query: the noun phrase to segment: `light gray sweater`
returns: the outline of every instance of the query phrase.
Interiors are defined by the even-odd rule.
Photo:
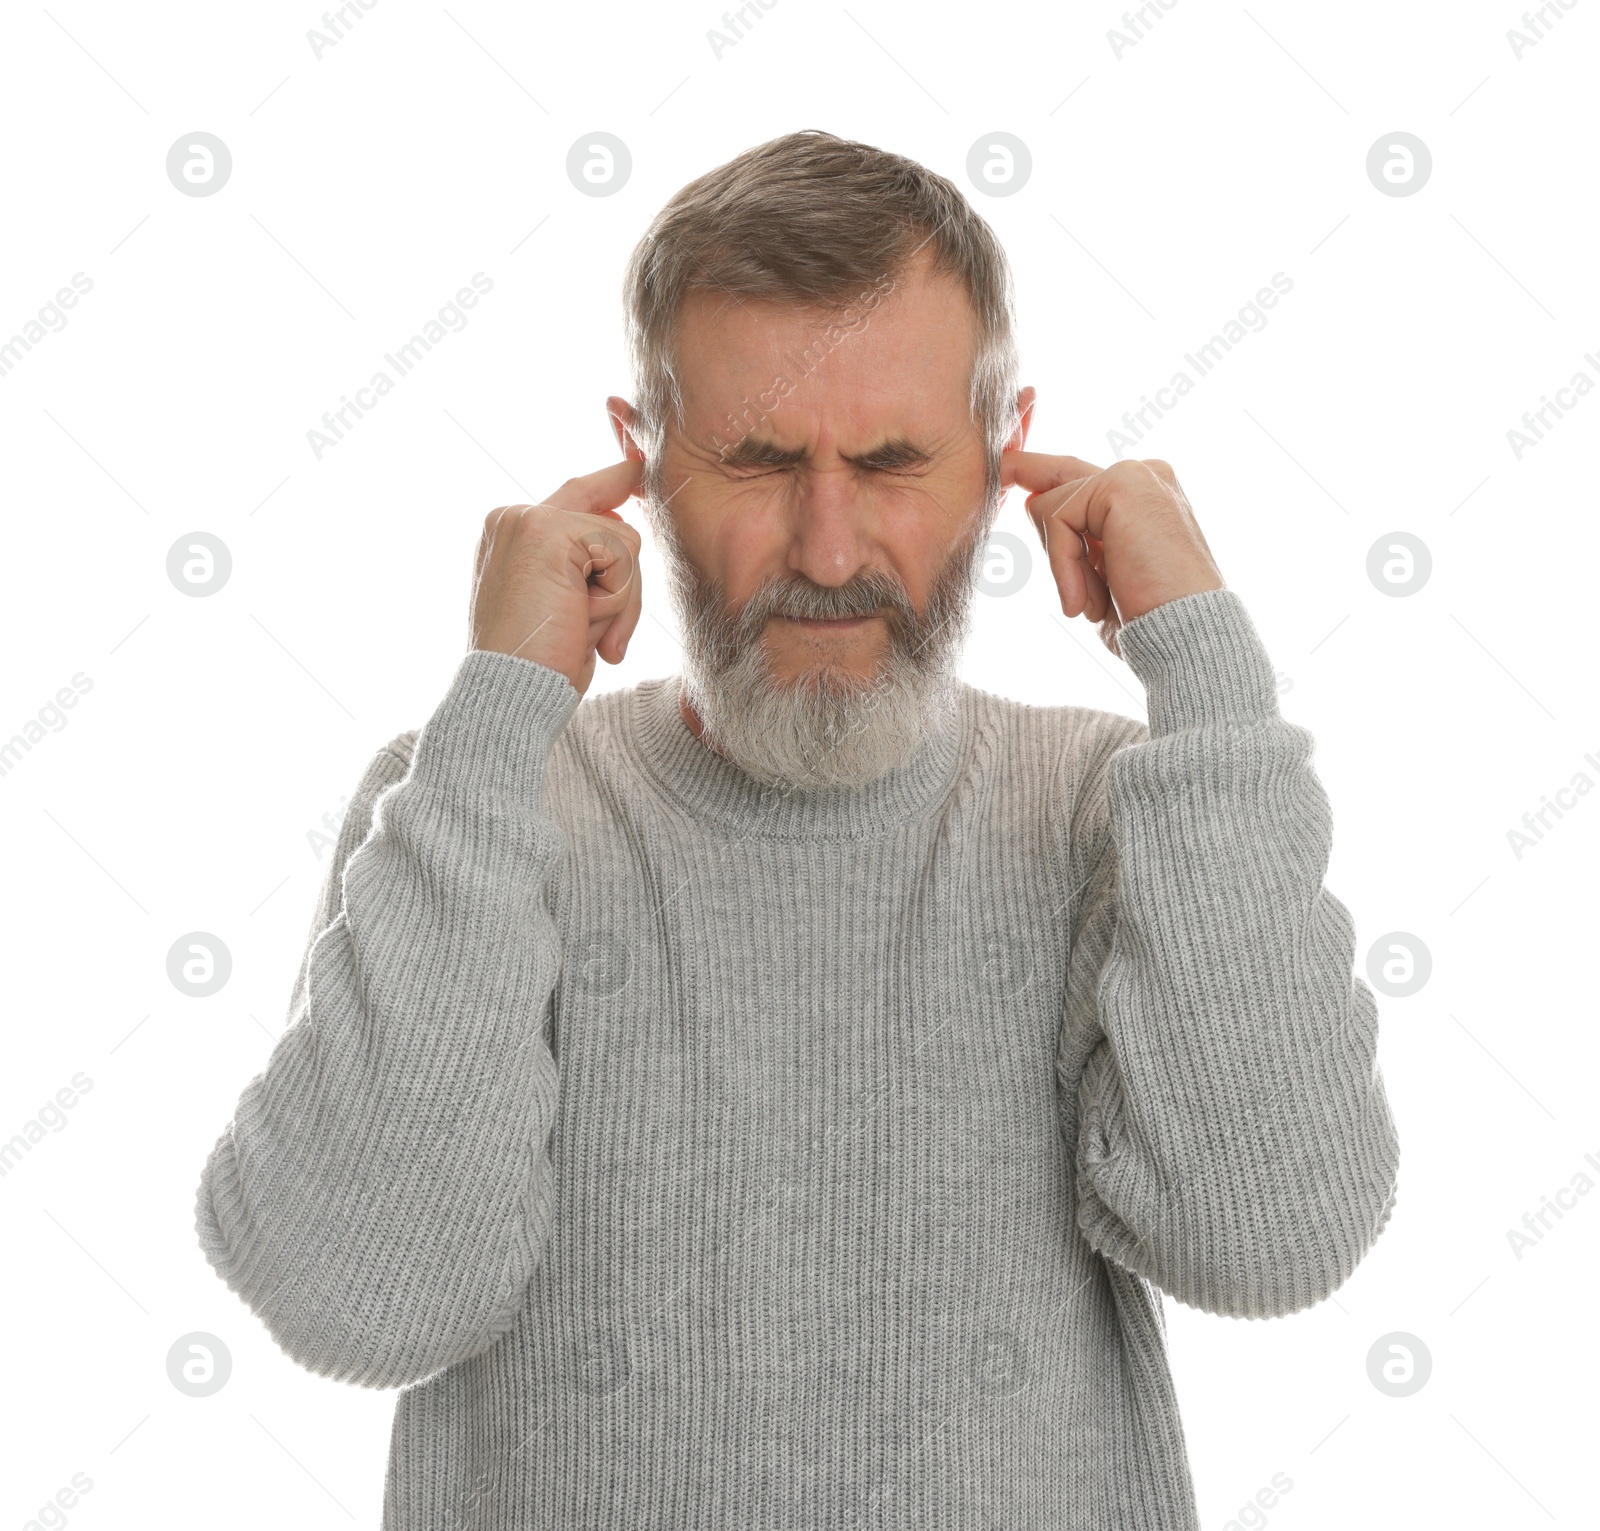
[[[1273,666],[1238,594],[1224,589],[1174,600],[1125,625],[1119,644],[1147,693],[1150,724],[1079,706],[1029,706],[963,684],[955,723],[930,735],[910,762],[866,788],[787,795],[764,789],[693,737],[678,710],[676,677],[584,699],[553,669],[495,652],[468,652],[432,718],[377,753],[351,800],[282,1037],[207,1161],[196,1206],[203,1252],[293,1359],[320,1375],[398,1394],[382,1523],[393,1531],[816,1531],[875,1527],[1194,1531],[1196,1507],[1166,1354],[1161,1294],[1237,1319],[1287,1315],[1324,1299],[1347,1278],[1391,1216],[1399,1146],[1376,1061],[1377,1007],[1356,974],[1351,915],[1323,885],[1332,826],[1308,731],[1280,716]]]

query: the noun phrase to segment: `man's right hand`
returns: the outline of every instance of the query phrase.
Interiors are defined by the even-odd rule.
[[[615,511],[639,491],[644,463],[628,458],[602,470],[569,480],[540,504],[499,507],[488,514],[477,552],[470,622],[470,648],[507,653],[541,663],[567,676],[581,697],[592,680],[597,654],[611,664],[619,663],[640,616],[639,533]]]

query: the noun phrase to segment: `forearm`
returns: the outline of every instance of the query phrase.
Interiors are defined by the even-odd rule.
[[[1376,1007],[1369,989],[1353,975],[1355,935],[1348,909],[1323,886],[1333,832],[1327,798],[1312,768],[1313,738],[1278,714],[1270,667],[1242,608],[1223,591],[1213,603],[1124,631],[1125,649],[1151,694],[1150,736],[1115,753],[1106,774],[1106,809],[1115,876],[1104,895],[1115,907],[1093,1017],[1105,1036],[1086,1063],[1080,1090],[1080,1226],[1099,1248],[1195,1306],[1252,1317],[1293,1311],[1321,1299],[1343,1282],[1376,1237],[1392,1205],[1398,1146],[1376,1062]]]
[[[508,656],[473,653],[418,739],[409,769],[375,763],[357,796],[372,825],[345,865],[329,869],[340,890],[339,913],[311,942],[297,1010],[263,1074],[251,1082],[206,1165],[196,1219],[206,1255],[297,1361],[322,1374],[379,1387],[412,1382],[489,1344],[510,1323],[549,1226],[551,1184],[544,1151],[555,1110],[556,1070],[542,1028],[560,957],[543,895],[544,878],[562,843],[539,806],[545,756],[577,697],[563,677]]]

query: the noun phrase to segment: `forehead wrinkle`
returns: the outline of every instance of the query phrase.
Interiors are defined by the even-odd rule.
[[[888,449],[903,448],[918,455],[926,463],[933,462],[956,447],[950,432],[932,436],[913,434],[919,428],[886,426],[881,438],[863,451],[851,454],[839,453],[846,459],[866,457]],[[782,455],[798,462],[805,451],[801,448],[783,448],[777,442],[753,430],[744,434],[736,444],[717,455],[720,462],[735,461],[742,448],[754,453],[766,450],[764,461],[775,463]],[[861,435],[868,436],[869,431],[849,404],[841,398],[829,401],[842,412]]]

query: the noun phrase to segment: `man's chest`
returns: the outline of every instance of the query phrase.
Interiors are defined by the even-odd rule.
[[[552,998],[551,1035],[562,1083],[554,1152],[570,1195],[611,1194],[624,1185],[640,1218],[716,1207],[718,1215],[818,1211],[861,1183],[939,1203],[952,1221],[978,1216],[980,1199],[1032,1194],[1060,1149],[1055,1069],[1066,969],[1066,910],[1056,909],[1048,864],[1008,846],[957,847],[932,835],[920,840],[796,846],[756,842],[685,846],[575,843],[550,881],[547,900],[561,940],[561,972]]]

